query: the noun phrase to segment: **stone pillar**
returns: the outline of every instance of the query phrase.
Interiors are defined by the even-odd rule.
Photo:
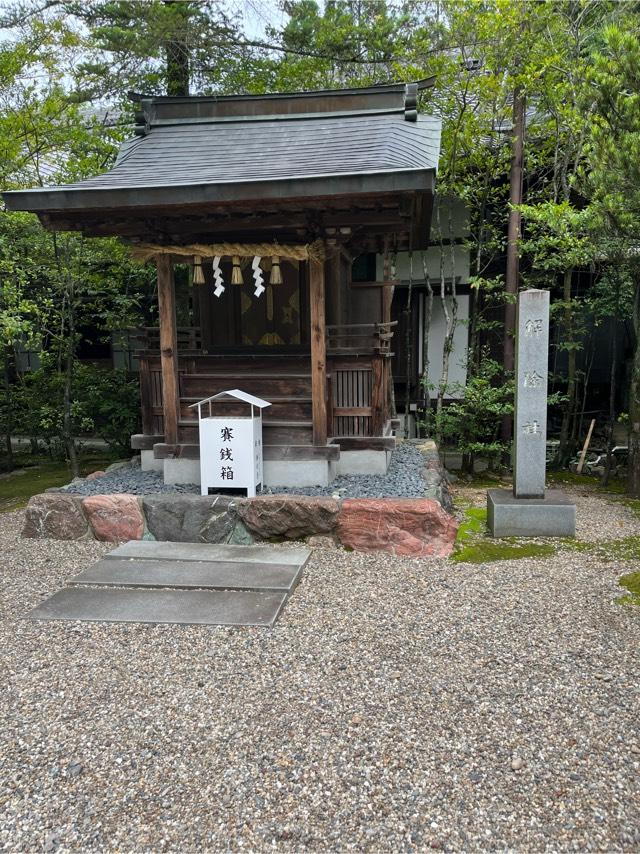
[[[487,522],[490,534],[495,537],[575,537],[575,505],[569,498],[554,490],[545,493],[548,353],[549,333],[549,291],[527,290],[519,294],[516,345],[514,439],[514,489],[490,489],[487,496]]]
[[[548,353],[549,341],[549,292],[542,290],[527,290],[519,293],[516,347],[514,439],[514,497],[519,498],[543,498],[545,492]]]

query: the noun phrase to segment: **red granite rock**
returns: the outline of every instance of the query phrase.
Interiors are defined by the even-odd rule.
[[[238,515],[248,529],[260,538],[266,540],[284,537],[288,539],[300,539],[311,535],[332,533],[335,529],[340,506],[339,502],[334,498],[290,495],[273,495],[240,500],[237,506]]]
[[[32,497],[29,501],[25,513],[25,520],[22,532],[22,537],[33,538],[46,538],[62,540],[75,540],[87,538],[91,536],[88,524],[82,509],[81,501],[78,496],[59,493],[43,493]]]
[[[137,496],[126,494],[114,494],[110,495],[96,495],[83,498],[82,505],[96,540],[118,542],[141,539],[144,532],[144,520]]]
[[[338,538],[344,546],[360,551],[371,551],[380,550],[399,555],[418,556],[447,556],[451,553],[456,535],[458,524],[450,515],[445,512],[437,501],[429,499],[348,499],[344,501],[338,519]]]
[[[91,473],[86,476],[86,480],[90,481],[98,478],[104,476],[106,472],[102,470],[98,470]]]

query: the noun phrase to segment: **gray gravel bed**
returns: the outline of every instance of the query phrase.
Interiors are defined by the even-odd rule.
[[[427,486],[421,472],[425,462],[424,456],[417,448],[407,443],[402,443],[392,452],[390,464],[385,475],[343,475],[336,478],[327,487],[281,488],[265,489],[267,493],[308,495],[317,496],[330,496],[336,494],[346,498],[424,497]]]
[[[328,487],[282,488],[268,488],[263,491],[267,494],[296,494],[317,496],[338,494],[342,497],[424,497],[427,485],[421,474],[425,459],[418,449],[408,444],[401,444],[393,453],[387,473],[383,475],[353,475],[337,477]],[[149,471],[142,471],[138,466],[128,465],[119,468],[93,480],[83,480],[73,484],[68,490],[81,495],[126,493],[139,495],[157,493],[200,493],[200,487],[194,484],[166,485],[160,473]]]
[[[27,622],[22,615],[109,548],[106,544],[18,539],[21,513],[0,515],[3,690],[0,694],[0,850],[304,851],[512,850],[638,850],[640,846],[640,732],[640,609],[616,605],[617,577],[629,567],[574,554],[474,566],[326,549],[315,550],[305,575],[274,630]],[[605,516],[615,531],[618,510],[602,503],[590,510]]]
[[[162,494],[193,493],[200,494],[200,487],[195,484],[165,484],[160,473],[152,471],[142,471],[139,466],[131,465],[126,465],[91,480],[84,479],[76,481],[63,489],[51,491],[66,491],[85,496],[91,495],[124,493],[138,495],[164,493]]]

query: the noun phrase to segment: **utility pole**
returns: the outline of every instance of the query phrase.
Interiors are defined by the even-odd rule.
[[[510,172],[510,191],[509,198],[511,209],[509,213],[505,289],[507,299],[504,317],[504,349],[503,364],[505,375],[514,371],[515,365],[515,347],[516,301],[519,279],[519,249],[521,234],[521,214],[517,207],[522,204],[522,194],[525,122],[525,96],[518,85],[514,91],[513,108],[512,152]],[[502,440],[510,440],[512,436],[512,418],[506,415],[502,424]]]

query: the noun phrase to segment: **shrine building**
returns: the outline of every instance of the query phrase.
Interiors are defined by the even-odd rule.
[[[142,432],[131,437],[132,448],[141,451],[143,468],[162,471],[167,483],[193,483],[199,480],[199,435],[195,401],[235,387],[270,402],[263,416],[264,480],[268,486],[326,485],[338,474],[384,472],[395,443],[396,414],[391,369],[395,325],[390,314],[395,285],[393,261],[397,254],[428,247],[440,137],[440,120],[417,112],[417,92],[433,81],[356,89],[253,96],[141,97],[134,138],[123,144],[111,171],[77,183],[3,193],[7,209],[35,212],[49,231],[78,231],[90,237],[116,236],[129,245],[134,256],[157,265],[158,327],[146,330],[137,355],[140,375]],[[382,257],[382,275],[367,271],[362,259]]]

